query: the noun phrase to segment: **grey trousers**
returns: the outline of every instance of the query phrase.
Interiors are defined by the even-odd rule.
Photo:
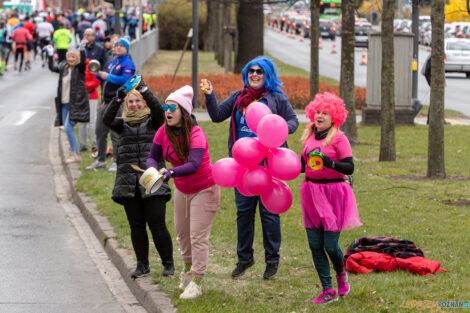
[[[79,127],[79,131],[80,145],[81,148],[88,148],[88,133],[90,134],[91,142],[91,146],[97,148],[97,142],[95,129],[97,112],[98,103],[98,99],[89,99],[90,115],[90,123],[78,123]]]
[[[119,135],[112,131],[103,123],[103,118],[104,108],[99,107],[96,122],[96,136],[98,147],[98,155],[97,160],[101,162],[106,161],[108,132],[111,134],[112,147],[113,155],[113,162],[117,162],[117,151],[118,147]],[[118,116],[123,113],[118,112]],[[123,110],[118,110],[121,112]]]

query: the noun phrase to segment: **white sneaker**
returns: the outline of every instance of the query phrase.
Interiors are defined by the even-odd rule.
[[[201,295],[202,295],[202,291],[200,286],[199,286],[193,281],[191,281],[187,286],[184,291],[180,296],[179,298],[182,299],[193,299]]]
[[[185,290],[185,289],[189,284],[191,281],[191,277],[189,276],[189,272],[187,272],[181,271],[180,276],[180,280],[179,287],[181,290]]]
[[[116,172],[117,170],[117,165],[114,161],[110,167],[109,167],[108,171],[111,172]]]
[[[97,160],[98,161],[96,161],[87,167],[85,168],[88,170],[101,169],[105,169],[106,167],[106,162],[101,162]]]

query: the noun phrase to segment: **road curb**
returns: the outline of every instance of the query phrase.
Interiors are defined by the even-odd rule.
[[[138,301],[148,312],[154,313],[172,313],[177,311],[170,299],[164,292],[156,290],[159,285],[152,284],[150,276],[145,277],[135,280],[130,277],[131,272],[134,270],[135,264],[134,258],[128,254],[126,250],[119,248],[115,236],[113,228],[106,217],[102,216],[95,208],[96,206],[88,196],[75,190],[75,184],[81,173],[77,164],[65,164],[66,141],[62,131],[58,131],[57,142],[59,149],[61,162],[68,182],[72,191],[72,201],[79,209],[84,218],[102,245],[113,265],[117,268],[126,284]]]

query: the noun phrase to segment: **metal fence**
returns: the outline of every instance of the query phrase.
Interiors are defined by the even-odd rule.
[[[158,28],[145,33],[140,40],[132,40],[130,47],[130,54],[134,63],[136,67],[137,72],[141,73],[142,67],[147,60],[153,55],[158,52]]]

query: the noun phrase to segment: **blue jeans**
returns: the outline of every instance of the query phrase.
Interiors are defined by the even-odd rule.
[[[74,131],[74,128],[77,122],[70,120],[69,115],[69,103],[63,103],[62,106],[62,120],[69,143],[71,147],[71,152],[75,152],[78,153],[79,151],[79,147],[78,140]]]
[[[253,247],[256,207],[259,202],[260,213],[263,235],[263,244],[265,251],[265,263],[275,263],[279,262],[279,251],[281,243],[281,238],[280,215],[269,212],[263,205],[259,196],[247,197],[241,194],[236,187],[234,188],[235,194],[235,201],[237,209],[237,247],[238,263],[250,263],[253,259]]]
[[[329,256],[335,270],[338,275],[344,271],[343,264],[343,255],[338,243],[340,235],[340,232],[326,231],[322,228],[306,228],[307,236],[313,259],[313,260],[323,288],[330,289],[332,288],[329,263],[326,253]]]

